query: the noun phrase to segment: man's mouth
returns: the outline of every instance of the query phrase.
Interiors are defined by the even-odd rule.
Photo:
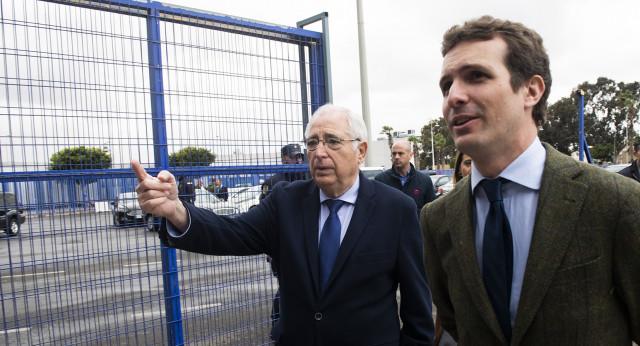
[[[454,120],[454,126],[460,126],[465,124],[471,120],[475,119],[472,117],[459,117]]]

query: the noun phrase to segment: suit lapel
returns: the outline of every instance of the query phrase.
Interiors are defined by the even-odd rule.
[[[340,246],[337,258],[330,276],[326,284],[327,290],[334,280],[345,264],[352,252],[370,217],[375,205],[374,199],[375,193],[373,183],[367,178],[360,174],[360,185],[354,211],[344,238]]]
[[[312,276],[313,284],[316,292],[316,296],[321,296],[318,288],[319,284],[318,251],[318,240],[319,230],[318,226],[320,209],[319,194],[318,186],[313,183],[310,188],[307,197],[302,200],[303,227],[307,257],[310,272]]]
[[[445,220],[457,220],[456,222],[452,222],[450,234],[455,256],[459,262],[459,266],[462,277],[472,301],[482,317],[494,333],[500,337],[504,338],[496,317],[492,306],[485,289],[478,263],[475,242],[473,219],[474,203],[471,193],[471,179],[467,178],[459,182],[455,189],[451,192],[446,201],[446,215]]]
[[[563,259],[564,255],[576,229],[576,225],[589,187],[573,180],[583,171],[578,163],[545,144],[547,155],[541,183],[541,187],[536,212],[535,223],[521,291],[512,341],[515,345],[521,340],[537,312]]]

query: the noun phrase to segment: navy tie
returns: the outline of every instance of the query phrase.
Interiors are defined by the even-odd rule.
[[[501,191],[502,179],[485,179],[480,184],[484,190],[490,203],[490,208],[486,219],[483,242],[483,281],[501,328],[506,338],[510,342],[512,333],[510,319],[510,301],[513,266],[513,255],[512,236],[508,218],[505,212]]]
[[[323,291],[336,260],[340,244],[341,224],[337,213],[345,201],[328,199],[324,201],[325,205],[329,208],[330,214],[324,224],[320,238],[319,251],[320,292]]]

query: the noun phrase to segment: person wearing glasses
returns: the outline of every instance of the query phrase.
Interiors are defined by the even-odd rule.
[[[139,182],[136,189],[142,210],[163,217],[159,234],[163,244],[189,251],[213,255],[244,255],[267,254],[277,263],[280,292],[280,319],[274,324],[271,335],[277,345],[432,345],[434,332],[430,291],[422,262],[423,257],[421,232],[413,200],[398,190],[367,178],[359,172],[359,164],[364,161],[368,146],[364,121],[348,109],[326,104],[314,112],[305,132],[305,142],[312,179],[277,184],[266,198],[256,207],[234,218],[215,214],[178,200],[174,176],[164,170],[155,177],[149,176],[136,160],[131,163]],[[399,310],[396,292],[399,286],[401,296]]]

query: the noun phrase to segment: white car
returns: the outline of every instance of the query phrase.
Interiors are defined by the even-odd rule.
[[[384,171],[386,169],[383,167],[360,167],[360,170],[365,176],[366,177],[370,179],[374,179],[376,175]]]
[[[436,197],[438,197],[445,194],[449,192],[454,189],[454,184],[453,180],[450,180],[450,181],[443,185],[439,186],[436,193]]]
[[[244,187],[239,190],[231,195],[230,200],[233,203],[239,208],[240,212],[245,212],[252,208],[256,206],[260,203],[261,187],[259,186],[251,186],[247,187]]]
[[[233,203],[223,200],[219,198],[215,195],[204,189],[196,189],[196,199],[194,205],[201,208],[210,210],[219,215],[233,215],[238,214],[241,212],[238,206]]]

